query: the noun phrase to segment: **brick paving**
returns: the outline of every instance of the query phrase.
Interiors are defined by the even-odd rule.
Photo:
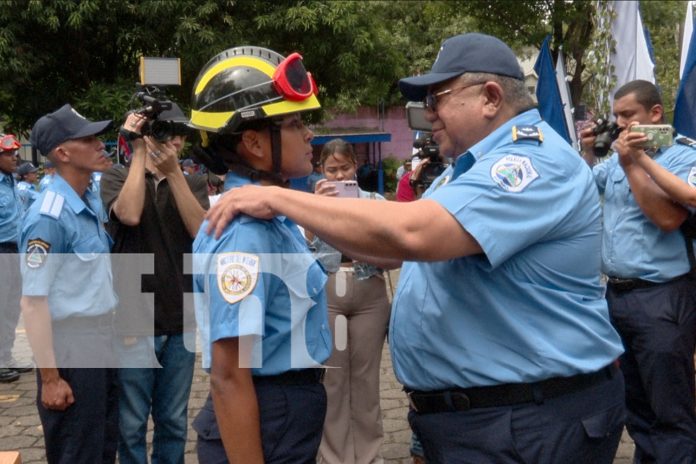
[[[35,406],[36,382],[34,373],[22,374],[19,381],[8,384],[0,384],[0,451],[9,450],[20,450],[24,464],[40,463],[45,462],[42,430]],[[387,347],[385,346],[382,359],[380,391],[385,437],[382,452],[385,464],[401,464],[410,463],[409,451],[410,431],[406,418],[407,402],[399,384],[395,379]],[[186,464],[198,464],[195,449],[196,436],[190,424],[202,406],[208,393],[208,375],[197,366],[194,376],[189,404],[189,422],[188,441],[186,447]],[[15,345],[15,357],[21,362],[30,362],[31,354],[21,322],[17,332],[17,341]],[[633,444],[625,432],[613,464],[630,464],[633,452]],[[148,431],[148,444],[151,440],[152,431]]]

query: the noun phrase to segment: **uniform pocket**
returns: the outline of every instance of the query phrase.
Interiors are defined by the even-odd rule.
[[[104,246],[97,236],[77,242],[74,247],[74,254],[82,261],[88,262],[97,259],[99,255],[108,251],[104,251]]]
[[[615,406],[583,419],[581,421],[586,434],[590,439],[603,439],[615,433],[619,429],[623,428],[625,417],[625,409],[622,403]]]
[[[208,397],[204,405],[192,423],[192,427],[202,440],[220,440],[221,438],[220,431],[215,416],[213,408],[212,399],[209,394]]]

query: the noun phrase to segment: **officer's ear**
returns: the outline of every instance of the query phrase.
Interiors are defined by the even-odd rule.
[[[70,159],[69,152],[65,146],[62,144],[50,151],[49,159],[57,163],[67,163]]]
[[[265,153],[264,148],[264,141],[260,131],[249,129],[242,132],[241,140],[238,148],[241,154],[248,156],[251,156],[260,160],[264,158]]]
[[[492,119],[496,116],[503,105],[504,99],[504,92],[500,84],[494,81],[487,81],[483,86],[482,90],[483,106],[483,115],[487,118]]]
[[[649,111],[650,119],[653,124],[658,124],[663,122],[664,114],[664,110],[662,104],[656,104],[651,107]]]

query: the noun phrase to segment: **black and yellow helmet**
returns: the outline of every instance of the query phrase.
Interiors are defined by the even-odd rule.
[[[243,46],[225,50],[214,57],[202,68],[193,87],[191,125],[202,131],[217,133],[235,133],[242,123],[277,117],[292,113],[301,112],[320,108],[320,104],[316,96],[317,89],[311,74],[307,72],[298,53],[293,53],[286,58],[272,50],[253,46]]]

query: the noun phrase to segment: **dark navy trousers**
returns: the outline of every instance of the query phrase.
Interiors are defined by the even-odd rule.
[[[611,320],[622,338],[626,352],[621,358],[621,368],[626,380],[627,428],[636,445],[635,464],[661,463],[679,464],[696,462],[696,418],[694,394],[694,350],[696,342],[696,282],[685,277],[671,282],[652,287],[620,292],[609,289],[607,295]]]
[[[257,398],[259,405],[261,432],[264,460],[266,464],[315,464],[326,413],[326,393],[322,384],[318,383],[303,385],[287,385],[267,384],[255,385]],[[197,452],[199,464],[225,464],[227,460],[214,413],[212,398],[209,393],[207,401],[194,421],[193,426],[198,434]]]
[[[409,422],[422,443],[427,464],[477,464],[481,463],[512,464],[611,464],[617,450],[623,428],[625,414],[623,377],[617,370],[613,377],[583,390],[534,403],[495,407],[477,408],[464,411],[421,414],[409,411]]]
[[[118,395],[117,370],[110,368],[59,368],[60,375],[70,386],[73,392],[75,402],[64,411],[47,410],[41,403],[41,383],[40,372],[37,368],[37,378],[38,384],[37,399],[38,411],[43,428],[47,461],[50,464],[111,464],[115,463],[118,440]]]

